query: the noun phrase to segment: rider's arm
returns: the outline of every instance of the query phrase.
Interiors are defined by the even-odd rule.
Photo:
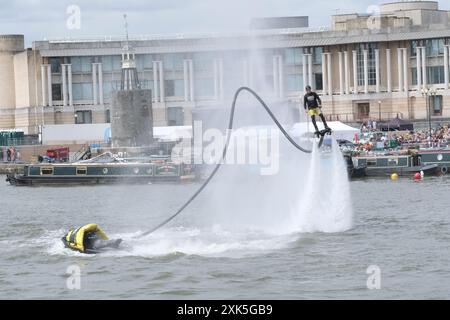
[[[319,108],[320,106],[321,108],[322,103],[320,97],[316,94],[318,93],[315,93],[315,97],[317,100]]]
[[[307,99],[305,94],[304,99],[304,109],[308,108],[307,107]]]

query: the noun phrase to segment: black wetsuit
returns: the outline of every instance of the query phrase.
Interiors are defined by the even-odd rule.
[[[121,239],[111,240],[104,240],[95,232],[90,232],[86,234],[85,233],[84,242],[84,247],[87,249],[91,250],[95,250],[102,249],[108,247],[117,248],[121,242],[122,241]]]
[[[320,106],[321,104],[321,100],[319,96],[314,92],[308,92],[310,93],[306,93],[304,97],[304,108],[309,110],[310,109],[316,108]]]
[[[310,92],[305,94],[304,97],[304,108],[308,110],[319,108],[321,104],[321,100],[317,93],[312,91]],[[320,111],[319,115],[325,127],[325,130],[330,130],[324,117],[322,113]],[[315,128],[317,134],[319,130],[316,122],[315,115],[311,115],[312,122]]]

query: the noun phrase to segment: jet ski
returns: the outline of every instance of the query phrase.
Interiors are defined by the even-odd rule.
[[[96,224],[88,224],[81,227],[74,229],[70,229],[68,233],[62,238],[62,242],[64,243],[65,247],[70,249],[76,251],[87,254],[91,254],[100,253],[111,250],[118,249],[123,239],[109,239],[103,230]]]

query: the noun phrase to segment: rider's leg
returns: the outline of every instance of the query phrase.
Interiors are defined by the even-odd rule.
[[[326,130],[330,129],[328,126],[324,116],[323,113],[319,113],[321,114],[319,115],[323,123]]]
[[[311,119],[313,124],[316,131],[317,134],[319,131],[318,127],[316,122],[315,115],[311,115]]]

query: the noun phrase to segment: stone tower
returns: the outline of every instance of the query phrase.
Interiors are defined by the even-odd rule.
[[[122,68],[121,85],[120,89],[112,94],[111,109],[111,125],[112,147],[146,147],[151,145],[153,140],[153,128],[152,101],[151,90],[142,89],[139,82],[135,59],[135,55],[129,43],[126,19],[125,14],[126,43],[123,49],[122,60]]]

